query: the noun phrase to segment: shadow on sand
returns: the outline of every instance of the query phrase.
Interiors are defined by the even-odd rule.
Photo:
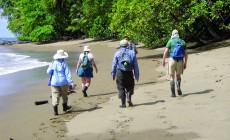
[[[102,96],[110,95],[114,95],[118,93],[119,92],[109,92],[111,93],[98,94],[90,95],[89,97]]]
[[[80,112],[93,111],[97,109],[101,109],[103,107],[93,106],[94,107],[86,108],[81,108],[83,109],[79,108],[80,109],[74,108],[70,111],[66,112],[67,113],[76,112]]]
[[[215,90],[211,89],[207,89],[207,90],[196,92],[185,94],[183,94],[183,97],[191,95],[206,94],[209,93]]]
[[[148,105],[154,105],[158,103],[164,103],[166,101],[164,100],[157,100],[159,101],[151,102],[143,103],[139,104],[135,104],[132,106],[136,107],[135,106]]]

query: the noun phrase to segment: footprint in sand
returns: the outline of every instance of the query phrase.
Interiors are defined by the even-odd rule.
[[[170,130],[175,129],[178,127],[171,125],[173,126],[169,126],[167,129],[166,127],[166,130]]]
[[[38,137],[38,134],[36,133],[31,134],[34,136],[32,137]]]
[[[178,127],[173,125],[172,125],[171,121],[164,121],[163,123],[167,125],[167,126],[166,130],[170,130],[175,129]]]

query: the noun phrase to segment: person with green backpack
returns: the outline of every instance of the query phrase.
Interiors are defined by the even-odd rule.
[[[80,54],[79,59],[76,66],[76,72],[79,77],[81,77],[82,83],[82,92],[84,97],[85,97],[89,96],[87,95],[87,91],[91,83],[91,78],[93,78],[93,67],[94,67],[97,74],[98,70],[96,64],[94,60],[94,57],[92,53],[89,52],[91,51],[89,47],[90,46],[84,46],[84,48],[83,53]]]
[[[187,49],[187,45],[185,41],[181,39],[180,40],[179,34],[177,30],[173,30],[172,33],[171,40],[170,38],[166,45],[166,48],[163,54],[163,59],[162,64],[164,68],[166,65],[166,64],[165,60],[169,53],[168,71],[169,76],[170,74],[170,81],[171,93],[172,93],[171,97],[176,97],[175,88],[175,84],[177,88],[178,95],[182,96],[181,85],[181,74],[183,74],[183,70],[186,69],[187,65],[188,56]],[[175,74],[176,76],[176,83],[175,80]]]

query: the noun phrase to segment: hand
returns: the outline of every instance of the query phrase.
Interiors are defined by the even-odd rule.
[[[98,69],[95,70],[97,74],[98,70]]]
[[[162,61],[162,66],[165,67],[165,60]]]
[[[76,85],[73,83],[71,85],[73,90],[74,90]]]
[[[115,79],[115,77],[113,77],[113,82]]]
[[[188,64],[184,63],[184,69],[188,68],[187,67],[187,65]]]

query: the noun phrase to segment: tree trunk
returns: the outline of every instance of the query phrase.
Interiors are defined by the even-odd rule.
[[[204,22],[207,27],[208,30],[211,35],[216,39],[220,39],[220,37],[211,26],[209,20],[210,19],[206,16],[202,16],[205,18],[201,18]]]

